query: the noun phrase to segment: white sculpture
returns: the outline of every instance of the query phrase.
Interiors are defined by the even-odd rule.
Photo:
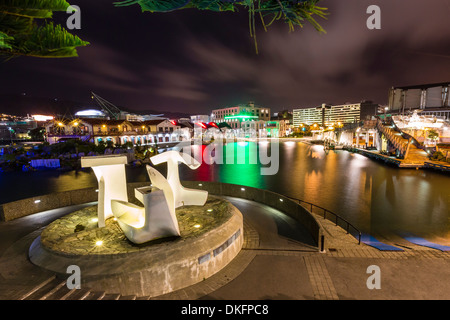
[[[175,212],[173,191],[171,187],[163,176],[155,169],[147,166],[148,173],[152,178],[153,185],[158,187],[148,188],[150,187],[135,189],[135,197],[144,204],[144,208],[127,202],[113,199],[111,204],[114,215],[117,219],[119,225],[128,239],[134,243],[139,244],[164,237],[175,236],[180,236],[178,223]]]
[[[151,162],[156,165],[167,161],[167,180],[172,188],[175,204],[175,208],[185,205],[197,205],[201,206],[205,204],[209,193],[206,191],[194,189],[189,189],[182,186],[179,179],[178,165],[180,162],[186,164],[191,169],[196,169],[200,166],[199,162],[189,155],[175,151],[167,151],[150,158]],[[150,178],[152,180],[151,175]]]
[[[151,158],[152,162],[156,164],[167,162],[168,166],[167,180],[159,171],[147,165],[146,167],[153,187],[135,188],[135,196],[144,206],[142,207],[128,202],[125,168],[127,157],[122,155],[115,155],[88,157],[82,157],[81,161],[82,167],[92,167],[99,183],[98,212],[98,227],[104,227],[106,219],[114,215],[120,227],[128,239],[134,243],[139,244],[159,238],[173,236],[181,236],[176,215],[175,208],[185,205],[204,205],[208,195],[207,191],[183,188],[179,180],[178,163],[182,162],[192,169],[198,168],[201,164],[190,156],[176,151],[169,151]]]
[[[81,167],[92,167],[93,170],[97,178],[99,185],[98,208],[98,227],[104,227],[106,218],[112,217],[111,200],[113,199],[125,201],[128,201],[126,176],[125,171],[125,164],[127,164],[127,157],[122,155],[110,155],[106,156],[99,156],[81,157]]]

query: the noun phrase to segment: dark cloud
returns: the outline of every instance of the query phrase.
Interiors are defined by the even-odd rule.
[[[257,55],[248,31],[248,16],[245,12],[233,13],[218,13],[190,10],[161,14],[142,13],[138,7],[116,8],[106,1],[95,2],[79,0],[77,4],[82,8],[82,29],[76,33],[92,45],[79,49],[80,58],[59,60],[28,59],[20,58],[0,65],[1,93],[24,92],[40,96],[59,97],[81,101],[90,98],[90,91],[94,91],[117,104],[136,109],[151,109],[203,113],[215,108],[251,100],[274,109],[314,106],[323,103],[341,103],[370,99],[381,104],[386,103],[390,86],[449,81],[450,73],[450,31],[449,24],[450,4],[447,0],[409,1],[375,0],[371,1],[351,0],[342,1],[324,0],[319,4],[329,8],[328,20],[319,20],[326,30],[327,34],[319,34],[310,24],[289,34],[287,25],[275,25],[266,34],[259,25],[257,32],[259,51]],[[367,30],[367,7],[373,3],[381,8],[382,30]],[[64,13],[57,17],[64,22]]]

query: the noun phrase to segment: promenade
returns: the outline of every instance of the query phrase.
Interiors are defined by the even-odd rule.
[[[334,300],[441,299],[450,300],[450,253],[411,244],[394,239],[396,245],[402,245],[404,252],[382,251],[361,243],[330,221],[316,216],[324,231],[325,241],[325,249],[323,253],[313,246],[311,237],[299,223],[279,211],[262,204],[244,199],[227,197],[244,215],[244,246],[236,258],[217,274],[195,285],[162,296],[150,298],[153,300]],[[58,290],[65,290],[64,279],[54,280],[54,275],[31,264],[27,257],[28,246],[46,225],[58,217],[78,209],[84,205],[63,208],[36,214],[0,224],[0,300],[15,300],[25,296],[31,291],[35,292],[34,298],[56,299]],[[381,289],[368,289],[366,282],[369,276],[366,269],[373,264],[380,268]],[[40,297],[35,294],[41,290],[40,284],[52,281],[60,286],[51,295],[42,293]],[[119,294],[109,293],[101,295],[102,299],[129,299],[143,300],[149,297],[124,297]],[[76,289],[73,293],[66,292],[58,296],[68,300],[81,299]],[[88,287],[78,291],[88,291]]]
[[[445,172],[450,172],[450,164],[446,162],[429,160],[421,156],[416,156],[412,155],[406,160],[402,159],[398,159],[394,157],[381,154],[379,151],[373,150],[368,150],[360,148],[353,148],[353,150],[357,150],[357,153],[361,154],[370,158],[383,161],[397,166],[400,168],[414,168],[421,169],[425,168],[432,169]]]

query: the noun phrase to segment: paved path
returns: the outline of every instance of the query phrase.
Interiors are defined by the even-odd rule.
[[[195,285],[152,299],[177,300],[192,299],[209,300],[215,299],[228,300],[254,300],[271,299],[294,300],[382,299],[450,299],[450,253],[409,244],[403,252],[384,252],[363,244],[358,245],[357,240],[329,221],[317,216],[317,219],[324,229],[325,241],[325,252],[321,253],[314,247],[311,238],[300,224],[276,210],[255,202],[234,198],[227,198],[244,214],[244,247],[232,262],[217,274]],[[51,275],[32,265],[27,259],[27,250],[31,241],[39,234],[40,229],[58,217],[79,208],[69,207],[39,214],[0,224],[0,299],[17,299],[25,292]],[[366,283],[369,276],[366,269],[372,265],[377,265],[380,269],[381,289],[368,289]],[[119,299],[118,295],[102,295],[105,297]]]

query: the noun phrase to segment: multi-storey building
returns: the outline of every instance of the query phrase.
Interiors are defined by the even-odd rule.
[[[348,103],[340,105],[331,105],[323,104],[319,107],[298,109],[293,109],[293,119],[294,127],[298,127],[302,124],[312,125],[313,124],[317,124],[323,127],[339,123],[345,124],[346,123],[356,123],[362,120],[369,120],[371,116],[375,116],[379,106],[371,101],[363,101],[359,103]]]
[[[298,127],[302,124],[306,124],[310,125],[316,123],[321,123],[322,121],[322,110],[319,108],[317,108],[313,107],[315,108],[310,108],[294,109],[293,112],[293,121],[294,127]]]
[[[293,125],[293,114],[287,110],[283,110],[283,111],[276,113],[271,117],[270,121],[267,121],[266,124],[267,135],[271,137],[285,137],[292,133]]]
[[[270,120],[270,108],[266,108],[257,106],[253,102],[249,102],[249,103],[220,109],[216,109],[212,111],[210,121],[218,123],[225,122],[230,125],[231,128],[236,129],[240,129],[242,122],[253,121],[266,121]]]
[[[267,108],[256,106],[253,101],[248,103],[226,108],[212,110],[210,122],[221,123],[225,123],[231,127],[235,132],[239,137],[240,135],[244,136],[250,133],[256,133],[256,135],[262,137],[266,122],[270,120],[270,108]]]

